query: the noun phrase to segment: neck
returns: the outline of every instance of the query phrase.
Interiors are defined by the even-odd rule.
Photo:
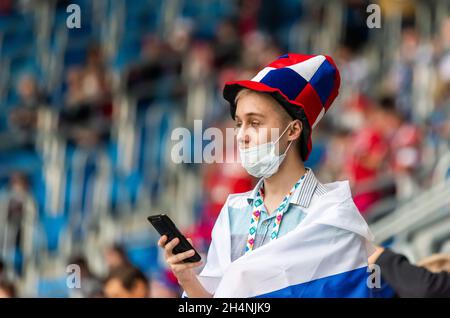
[[[264,190],[266,196],[274,197],[283,196],[287,194],[298,180],[302,176],[307,172],[302,161],[298,156],[291,152],[291,156],[287,155],[285,159],[280,166],[278,172],[268,178],[264,179]]]

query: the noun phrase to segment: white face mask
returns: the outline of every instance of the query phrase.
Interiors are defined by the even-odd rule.
[[[258,178],[262,177],[267,178],[271,176],[277,172],[289,149],[293,141],[291,141],[283,154],[279,155],[275,153],[276,148],[276,144],[289,128],[290,124],[289,124],[279,138],[275,142],[273,141],[248,148],[239,148],[240,156],[242,165],[250,175]]]

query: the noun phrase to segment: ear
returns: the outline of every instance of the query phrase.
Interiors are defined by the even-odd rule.
[[[297,119],[290,124],[291,126],[289,130],[288,141],[291,141],[299,139],[301,135],[301,133],[303,129],[303,125],[301,121]]]

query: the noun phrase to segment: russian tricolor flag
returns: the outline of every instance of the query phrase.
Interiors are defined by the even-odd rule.
[[[224,205],[212,232],[212,242],[208,252],[206,264],[199,276],[200,281],[209,292],[220,298],[247,297],[341,297],[362,298],[370,297],[372,292],[367,282],[370,273],[367,268],[367,258],[373,252],[372,235],[366,223],[353,202],[348,181],[340,181],[324,185],[330,190],[311,206],[306,217],[295,229],[274,241],[262,246],[232,262],[230,258],[230,242],[229,223],[227,207],[229,202]]]

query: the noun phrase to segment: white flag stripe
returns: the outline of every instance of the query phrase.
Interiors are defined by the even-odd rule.
[[[216,297],[253,297],[288,287],[350,271],[367,266],[367,256],[373,252],[371,242],[373,238],[368,227],[353,202],[348,181],[341,181],[325,185],[329,191],[319,198],[312,201],[306,217],[294,230],[274,241],[262,246],[232,262],[230,258],[230,231],[227,205],[238,198],[231,195],[224,206],[214,227],[212,235],[212,241],[208,254],[206,266],[199,276],[200,280],[205,283],[205,288]],[[365,280],[360,283],[365,284]]]
[[[349,271],[367,266],[367,254],[362,240],[356,234],[337,229],[312,226],[301,233],[297,232],[291,232],[278,239],[272,246],[266,245],[254,250],[255,254],[250,258],[236,260],[234,266],[228,269],[216,290],[215,297],[252,297],[265,294],[274,291]],[[313,231],[322,230],[329,233],[319,233],[324,238],[319,238],[308,241],[305,234],[310,234],[310,238],[318,235]],[[241,279],[232,279],[239,276]],[[333,251],[327,250],[332,247]],[[298,255],[302,255],[301,260]],[[259,250],[259,254],[255,253]]]

